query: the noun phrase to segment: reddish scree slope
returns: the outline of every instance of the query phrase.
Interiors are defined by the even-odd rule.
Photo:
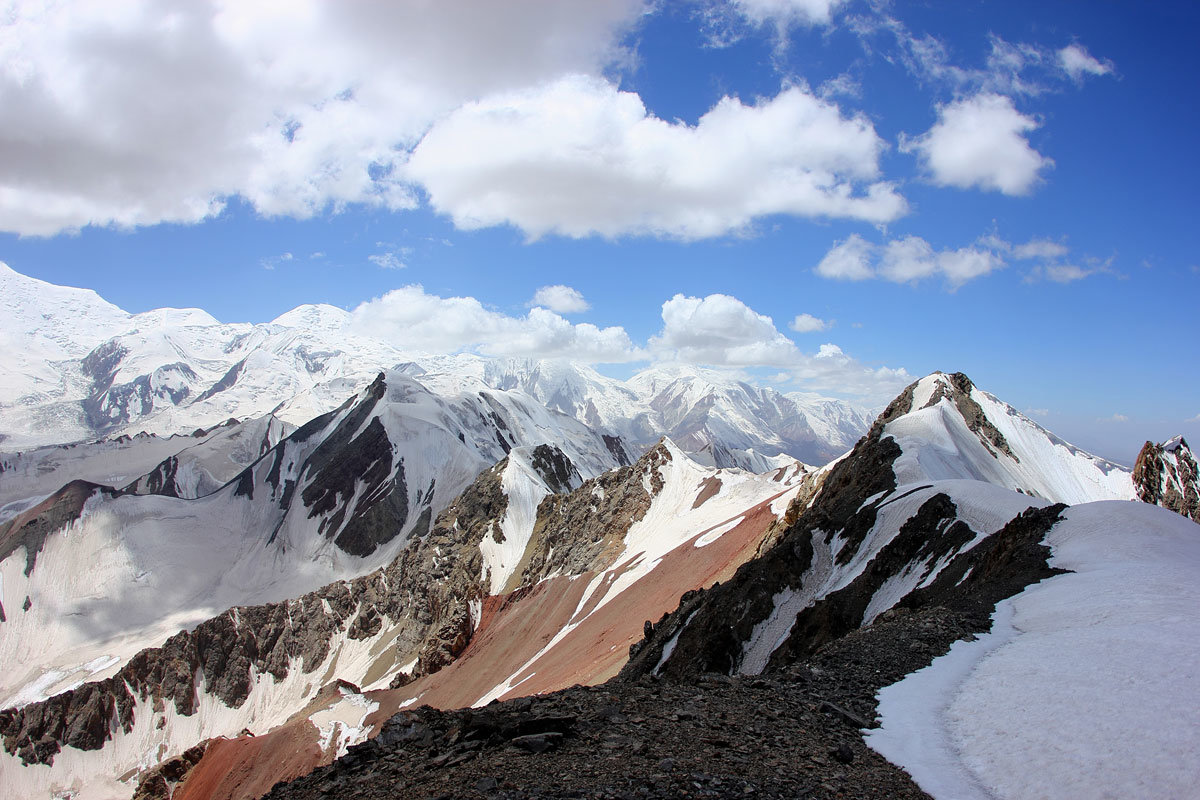
[[[582,609],[579,604],[596,573],[590,572],[574,578],[559,576],[506,595],[485,599],[480,625],[464,653],[448,667],[399,689],[370,692],[367,697],[381,705],[367,720],[373,734],[401,707],[426,704],[443,709],[472,705],[507,679],[511,688],[500,699],[550,692],[576,684],[598,684],[614,676],[627,660],[629,647],[642,638],[644,620],[655,620],[677,607],[681,593],[728,579],[739,566],[753,556],[775,517],[770,508],[774,497],[744,512],[740,523],[701,548],[694,543],[708,531],[700,531],[664,556],[655,569],[595,610],[620,575],[637,559],[636,555],[606,571],[602,583]],[[333,760],[334,751],[320,752],[317,729],[307,719],[312,707],[284,725],[262,736],[215,740],[175,794],[176,800],[252,800],[265,794],[276,781],[293,779]],[[547,645],[573,622],[576,626],[546,651]]]

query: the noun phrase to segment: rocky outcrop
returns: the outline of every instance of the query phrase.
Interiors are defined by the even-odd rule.
[[[1019,461],[1002,434],[988,418],[972,394],[975,388],[969,377],[963,373],[944,374],[935,372],[937,381],[928,399],[921,408],[933,407],[944,398],[949,399],[957,409],[970,430],[975,433],[988,451],[994,456],[1000,451],[1013,459]],[[920,380],[905,388],[899,396],[887,407],[874,424],[872,430],[879,429],[900,416],[920,409],[914,408],[915,392]]]
[[[0,561],[6,560],[18,547],[24,547],[26,554],[25,576],[33,571],[37,558],[48,536],[79,519],[86,501],[99,492],[112,496],[119,494],[115,489],[77,479],[67,484],[48,498],[4,523],[0,523]]]
[[[408,495],[402,460],[393,466],[393,447],[378,416],[371,417],[373,410],[386,391],[384,376],[380,374],[358,403],[323,440],[307,461],[305,475],[308,479],[301,496],[310,518],[325,515],[320,524],[320,532],[333,539],[340,548],[351,555],[366,556],[388,541],[402,529],[408,518]],[[362,495],[347,517],[346,511],[356,494]]]
[[[209,743],[203,742],[187,750],[183,753],[160,764],[143,776],[131,800],[171,800],[176,788],[186,779],[191,771],[202,759]]]
[[[1019,461],[1000,432],[987,417],[983,410],[971,395],[975,387],[968,377],[962,373],[954,373],[947,376],[953,389],[947,390],[944,384],[940,385],[927,404],[932,405],[942,396],[947,396],[952,400],[970,429],[975,433],[989,450],[993,449]]]
[[[1200,468],[1185,439],[1180,435],[1163,444],[1158,444],[1147,441],[1138,455],[1133,472],[1133,479],[1138,498],[1147,503],[1158,505],[1200,522]]]
[[[891,465],[902,451],[890,437],[883,437],[883,426],[877,423],[847,457],[832,468],[810,507],[760,557],[741,566],[729,582],[683,595],[678,610],[653,626],[653,633],[637,649],[620,675],[627,681],[658,670],[675,677],[711,672],[735,673],[741,664],[744,643],[751,638],[756,627],[773,613],[776,596],[803,584],[803,577],[814,560],[813,538],[841,531],[847,540],[840,553],[854,552],[873,524],[881,499],[897,487]],[[661,665],[668,642],[672,647],[665,665]],[[873,503],[865,502],[874,495],[879,498]]]
[[[519,579],[515,585],[530,585],[554,573],[573,575],[588,570],[600,571],[609,567],[623,546],[625,535],[632,525],[643,518],[664,483],[659,468],[674,457],[665,443],[661,441],[632,465],[613,470],[585,482],[576,490],[567,494],[551,494],[542,500]]]
[[[152,494],[179,498],[180,494],[176,479],[179,465],[177,456],[170,456],[157,465],[153,470],[124,488],[124,492],[140,494]]]

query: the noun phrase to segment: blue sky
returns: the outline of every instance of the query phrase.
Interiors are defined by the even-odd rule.
[[[656,361],[678,359],[741,371],[759,382],[881,404],[913,378],[935,369],[959,370],[1075,443],[1128,464],[1144,439],[1200,433],[1200,382],[1195,369],[1200,262],[1196,229],[1197,12],[1192,4],[993,2],[903,4],[846,0],[756,0],[675,2],[339,3],[309,0],[281,12],[259,3],[84,3],[16,8],[1,30],[0,261],[50,282],[89,287],[129,311],[198,305],[223,321],[266,321],[301,303],[326,302],[354,311],[360,329],[424,349],[580,358],[622,378]]]

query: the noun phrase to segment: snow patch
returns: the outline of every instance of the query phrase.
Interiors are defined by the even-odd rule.
[[[974,642],[959,643],[930,666],[879,692],[882,727],[867,736],[868,744],[909,772],[933,797],[987,800],[1032,797],[1191,797],[1200,781],[1200,685],[1195,666],[1200,660],[1200,527],[1177,514],[1145,504],[1110,501],[1073,506],[1046,537],[1055,567],[1070,570],[1026,589],[997,607],[993,632]]]

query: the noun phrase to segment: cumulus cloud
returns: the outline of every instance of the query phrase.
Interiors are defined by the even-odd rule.
[[[702,298],[678,294],[662,305],[663,329],[649,340],[648,349],[655,360],[684,362],[716,367],[780,367],[783,371],[774,376],[774,380],[801,384],[811,390],[863,397],[871,402],[885,402],[912,379],[905,369],[867,366],[845,353],[835,344],[823,343],[816,353],[805,353],[779,331],[769,316],[758,313],[737,298],[722,294],[715,294]]]
[[[832,322],[824,320],[807,313],[803,313],[796,316],[789,325],[790,329],[799,333],[817,332],[827,330],[832,326]]]
[[[856,395],[869,402],[882,403],[889,401],[905,386],[912,382],[913,376],[903,368],[871,367],[862,363],[843,352],[836,344],[823,344],[815,355],[806,357],[789,372],[794,380],[813,390],[838,394]]]
[[[956,289],[968,282],[1005,267],[1004,258],[993,249],[982,245],[975,245],[952,250],[936,250],[924,239],[911,235],[890,241],[882,246],[871,244],[854,233],[844,241],[836,242],[814,270],[820,276],[832,279],[857,281],[878,278],[898,283],[917,283],[930,277],[941,277],[950,289]]]
[[[510,224],[534,238],[550,233],[573,237],[642,234],[698,239],[742,231],[755,219],[769,214],[860,219],[878,223],[894,219],[906,212],[906,202],[889,182],[879,181],[879,156],[885,146],[866,117],[845,117],[837,106],[796,86],[750,106],[731,96],[722,99],[693,125],[659,119],[648,112],[638,94],[621,91],[605,80],[575,75],[539,87],[495,95],[460,107],[433,127],[413,152],[405,173],[423,185],[434,208],[465,229]]]
[[[590,307],[580,292],[574,288],[563,285],[550,285],[539,288],[528,305],[533,306],[540,306],[561,314],[577,313],[587,311]]]
[[[356,308],[351,314],[350,331],[381,339],[400,347],[431,353],[477,352],[485,355],[572,359],[593,363],[614,363],[643,360],[646,355],[634,346],[625,330],[618,326],[602,328],[589,324],[573,324],[547,308],[534,307],[523,317],[515,317],[487,308],[474,297],[442,297],[426,293],[421,285],[410,285],[391,291]]]
[[[619,43],[646,10],[643,0],[515,0],[503,3],[370,2],[217,0],[164,3],[77,0],[9,4],[0,33],[0,103],[14,123],[0,128],[0,229],[21,234],[50,234],[91,224],[133,226],[169,221],[194,222],[220,212],[229,198],[240,196],[262,214],[304,216],[357,203],[393,210],[412,207],[418,199],[399,173],[409,150],[437,118],[467,101],[496,92],[543,83],[565,73],[595,73],[629,56]]]
[[[855,281],[865,280],[875,277],[875,272],[871,264],[871,260],[874,246],[857,234],[852,234],[845,240],[835,243],[815,269],[817,274],[826,278]]]
[[[722,294],[714,294],[701,298],[678,294],[662,305],[663,328],[658,335],[650,339],[650,349],[661,359],[722,366],[754,366],[795,364],[801,353],[793,342],[777,330],[772,319],[755,311],[736,298]]]
[[[1009,97],[988,93],[982,93],[939,107],[939,121],[927,132],[919,137],[902,139],[901,150],[918,154],[937,185],[1000,191],[1009,195],[1022,195],[1030,192],[1039,179],[1041,170],[1052,165],[1053,161],[1035,151],[1024,136],[1039,126],[1034,119],[1019,112]]]
[[[956,288],[971,280],[988,274],[1004,265],[1003,261],[995,252],[975,247],[968,247],[955,250],[934,251],[931,245],[921,237],[907,236],[902,239],[890,241],[883,249],[879,265],[879,275],[888,280],[899,283],[915,283],[932,276],[942,275],[949,286]]]
[[[1100,76],[1113,73],[1114,68],[1113,63],[1107,60],[1101,61],[1092,56],[1084,47],[1075,42],[1057,51],[1058,64],[1074,82],[1081,82],[1086,75]]]

